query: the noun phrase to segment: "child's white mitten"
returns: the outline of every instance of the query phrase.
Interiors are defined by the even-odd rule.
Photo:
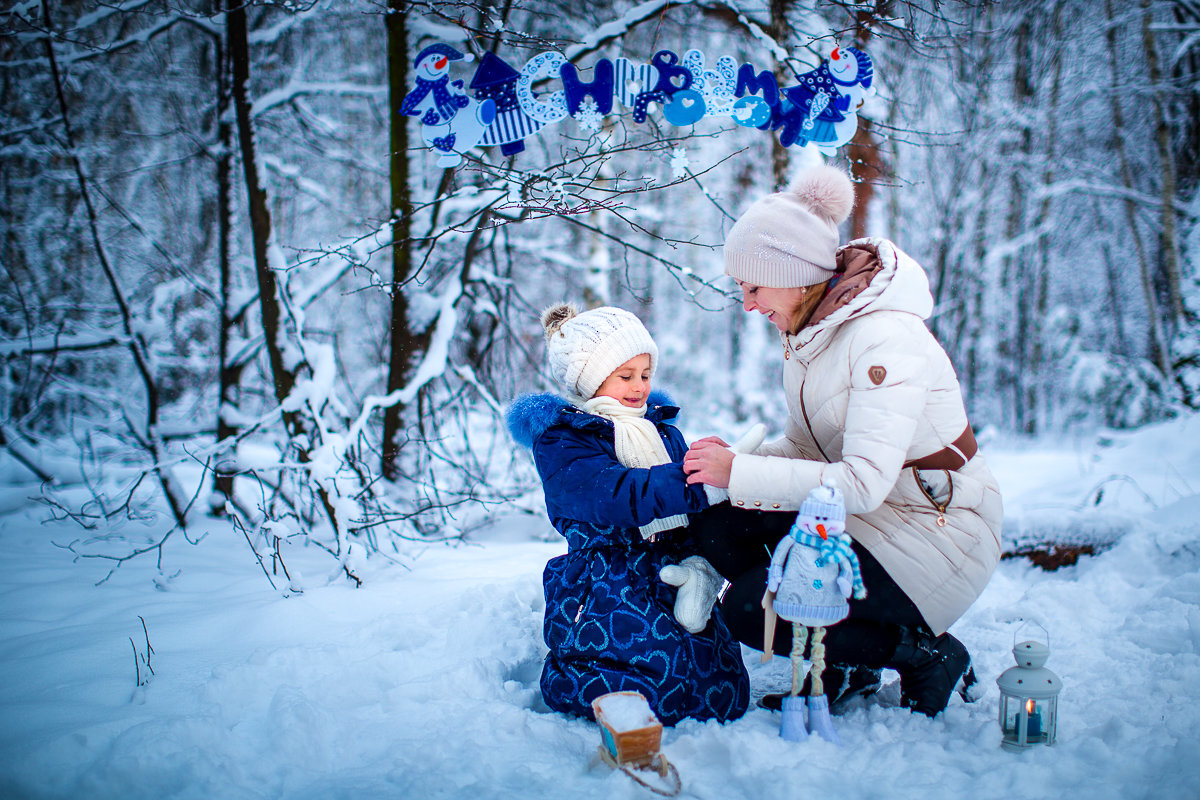
[[[680,564],[664,566],[658,575],[665,583],[678,587],[674,609],[675,618],[685,630],[694,634],[704,630],[723,583],[723,579],[705,558],[698,556],[692,556],[683,560]]]
[[[760,446],[766,435],[766,426],[762,423],[757,423],[728,449],[735,453],[752,453]],[[704,484],[704,489],[710,505],[715,505],[728,499],[729,497],[727,489]]]

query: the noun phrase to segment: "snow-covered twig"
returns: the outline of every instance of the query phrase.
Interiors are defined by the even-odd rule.
[[[266,568],[261,555],[258,552],[251,541],[249,534],[243,522],[238,516],[234,515],[231,519],[235,529],[242,533],[256,560],[262,571],[273,589],[277,590],[277,586]]]

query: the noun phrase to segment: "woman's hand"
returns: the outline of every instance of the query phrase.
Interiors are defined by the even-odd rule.
[[[730,445],[718,436],[709,436],[692,443],[692,448],[702,443],[714,443],[722,447],[730,447]]]
[[[734,454],[728,449],[728,445],[718,437],[707,437],[694,443],[685,455],[683,461],[683,466],[689,484],[702,483],[721,488],[727,488],[729,484]]]

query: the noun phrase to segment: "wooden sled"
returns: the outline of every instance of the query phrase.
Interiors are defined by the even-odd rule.
[[[644,726],[631,728],[615,724],[605,712],[604,700],[618,697],[645,699],[635,692],[616,692],[596,698],[592,703],[592,708],[601,731],[603,744],[597,749],[601,759],[612,768],[623,771],[636,782],[656,793],[665,796],[677,796],[681,790],[681,780],[676,769],[660,751],[663,725],[649,712]],[[661,787],[646,780],[639,772],[655,774],[666,783],[666,787]]]

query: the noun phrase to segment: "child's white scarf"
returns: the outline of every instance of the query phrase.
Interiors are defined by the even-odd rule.
[[[612,421],[615,429],[615,448],[618,461],[624,466],[630,468],[646,468],[671,462],[665,445],[655,425],[644,417],[647,409],[645,404],[637,408],[625,406],[613,397],[597,396],[583,403],[583,411]],[[649,539],[659,532],[687,526],[688,518],[685,513],[652,520],[639,528],[643,538]]]

